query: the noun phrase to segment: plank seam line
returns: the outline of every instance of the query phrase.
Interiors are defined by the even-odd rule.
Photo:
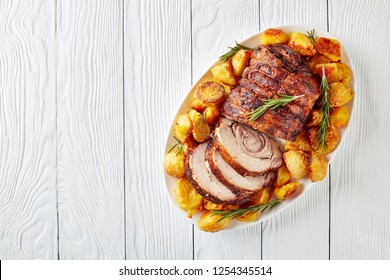
[[[56,148],[56,211],[57,233],[57,259],[60,260],[60,230],[59,219],[60,221],[59,214],[59,187],[58,164],[58,80],[58,72],[57,74],[58,68],[57,70],[58,62],[58,52],[57,48],[58,46],[57,42],[58,38],[57,37],[57,33],[58,7],[58,0],[55,0],[55,24],[54,28],[55,34],[55,66],[56,64],[55,73],[55,95],[56,111],[55,118]]]
[[[329,164],[329,174],[328,185],[329,183],[328,199],[329,203],[328,204],[328,260],[332,259],[331,258],[331,164]],[[326,0],[327,18],[327,30],[329,33],[329,0]]]
[[[125,146],[126,141],[125,132],[126,134],[125,127],[125,108],[126,110],[125,101],[125,70],[124,72],[125,67],[124,44],[124,8],[125,8],[124,4],[124,0],[122,0],[122,103],[123,127],[122,125],[123,133],[123,191],[124,199],[123,197],[124,217],[124,258],[126,261],[127,257],[127,221],[126,223],[127,218],[126,191],[126,171],[125,173],[126,167],[126,144]]]
[[[192,16],[193,10],[193,2],[194,1],[190,0],[190,38],[191,56],[191,87],[193,84],[193,37],[193,20]],[[192,260],[195,260],[195,248],[194,231],[194,224],[192,224]]]

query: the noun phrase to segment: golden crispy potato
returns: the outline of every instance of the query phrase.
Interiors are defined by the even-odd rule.
[[[175,199],[180,208],[181,208],[186,211],[189,217],[191,218],[193,214],[197,213],[201,208],[203,199],[201,195],[196,191],[188,180],[184,178],[180,178],[177,182],[176,187],[174,190],[175,195]]]
[[[197,224],[200,230],[208,232],[216,232],[222,230],[228,226],[231,220],[230,218],[225,219],[221,220],[222,216],[217,214],[218,215],[213,215],[213,212],[206,212],[201,215],[197,222]]]
[[[324,151],[321,146],[320,148],[318,145],[319,142],[317,136],[316,136],[319,129],[318,127],[314,127],[309,129],[308,134],[309,140],[314,150],[318,152],[323,154],[327,154],[331,152],[336,148],[340,138],[336,128],[332,125],[330,125],[325,141],[327,143],[327,147]]]
[[[212,124],[216,123],[219,119],[220,115],[220,110],[218,106],[208,106],[205,110],[204,112],[206,120],[206,121],[208,124]]]
[[[183,143],[184,146],[187,151],[196,146],[197,144],[197,143],[193,137],[193,136],[194,135],[190,134]]]
[[[291,178],[290,172],[285,164],[284,164],[278,169],[277,176],[277,177],[274,183],[275,188],[276,187],[279,187],[289,182]]]
[[[236,220],[244,222],[252,222],[257,220],[259,215],[259,212],[255,212],[253,213],[249,213],[242,216],[236,218]]]
[[[311,152],[309,159],[309,176],[312,182],[315,182],[320,181],[324,179],[326,175],[328,166],[328,161],[326,157],[322,154],[317,152]]]
[[[300,134],[299,134],[294,142],[290,141],[286,141],[284,149],[287,151],[288,150],[296,150],[307,151],[311,151],[313,150],[311,146],[307,135],[305,130],[302,130]]]
[[[223,86],[219,83],[212,81],[207,81],[196,88],[194,95],[194,97],[200,99],[203,104],[208,105],[215,105],[221,103],[224,99],[225,95],[225,91]]]
[[[231,63],[233,68],[233,72],[236,77],[240,77],[247,66],[249,62],[250,57],[252,52],[250,50],[246,50],[240,49],[232,58],[232,59]]]
[[[189,135],[191,134],[191,130],[193,126],[193,125],[187,114],[183,114],[179,116],[176,122],[174,129],[174,133],[176,137],[180,140],[180,142],[184,143],[188,136]]]
[[[323,64],[317,64],[315,67],[315,73],[316,73],[320,76],[322,76],[323,72],[323,67],[325,71],[325,74],[329,83],[336,82],[341,82],[346,86],[348,86],[350,81],[351,73],[349,67],[342,63],[325,63]]]
[[[307,155],[303,151],[293,150],[289,150],[283,154],[283,157],[287,167],[292,177],[296,179],[299,179],[303,177],[307,174],[308,170],[308,160]]]
[[[271,197],[271,193],[270,193],[269,189],[263,189],[251,195],[250,204],[251,205],[264,204],[268,203]]]
[[[237,84],[237,80],[234,74],[233,69],[231,62],[231,59],[227,61],[216,65],[211,68],[211,71],[214,77],[217,81],[230,86],[234,86]]]
[[[310,116],[309,117],[307,124],[306,122],[306,127],[310,127],[319,126],[321,121],[323,117],[323,112],[319,110],[313,110]]]
[[[192,101],[192,102],[190,106],[193,109],[199,112],[203,112],[207,107],[207,105],[203,103],[200,99],[196,98]]]
[[[289,40],[287,44],[287,45],[295,51],[304,56],[312,56],[316,54],[316,50],[313,43],[305,34],[297,32],[290,32],[289,35]]]
[[[340,43],[335,39],[320,37],[316,39],[316,41],[315,45],[318,53],[325,55],[327,57],[332,61],[340,61],[341,57],[341,50]]]
[[[220,210],[224,207],[223,206],[222,204],[216,204],[207,200],[204,200],[204,208],[207,210]]]
[[[204,117],[204,115],[192,109],[192,110],[189,111],[188,115],[193,124],[192,134],[194,138],[197,142],[201,143],[207,140],[210,136],[211,130]]]
[[[225,99],[230,93],[232,88],[233,87],[225,84],[221,84],[224,86],[225,92]]]
[[[163,166],[166,172],[171,176],[179,178],[179,177],[183,177],[185,174],[185,163],[184,165],[185,157],[185,151],[183,150],[179,153],[176,154],[176,148],[174,148],[174,149],[165,155],[164,158]]]
[[[285,199],[292,195],[297,189],[299,185],[299,183],[294,181],[295,182],[291,182],[280,187],[278,187],[274,189],[274,195],[279,199]]]
[[[329,84],[330,91],[329,94],[330,103],[332,107],[339,107],[349,102],[353,97],[353,93],[351,93],[351,90],[342,83],[338,82],[334,82]]]
[[[336,108],[332,111],[330,116],[331,120],[331,123],[334,127],[339,128],[348,124],[350,116],[350,112],[348,108],[349,107],[343,106]]]
[[[315,66],[318,64],[323,64],[330,63],[331,61],[329,58],[323,55],[318,54],[316,55],[308,58],[308,59],[306,63],[309,68],[312,72],[316,72],[315,70]]]
[[[260,43],[261,45],[280,44],[286,43],[289,39],[289,38],[288,34],[284,33],[282,30],[278,29],[273,29],[272,28],[265,30],[260,36]]]

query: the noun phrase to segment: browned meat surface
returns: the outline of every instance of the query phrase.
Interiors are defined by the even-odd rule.
[[[222,114],[230,119],[247,124],[256,129],[276,137],[294,141],[296,137],[300,132],[316,101],[320,94],[319,87],[319,79],[308,68],[304,63],[301,56],[285,45],[271,45],[269,46],[259,46],[253,51],[250,64],[245,70],[239,85],[233,89],[223,106],[222,110]],[[262,105],[263,101],[272,98],[277,98],[278,94],[293,95],[303,95],[303,96],[285,106],[279,108],[274,110],[269,110],[256,120],[252,122],[247,121],[245,114],[254,110]]]

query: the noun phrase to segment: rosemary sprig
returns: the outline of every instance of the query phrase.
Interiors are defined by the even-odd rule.
[[[310,30],[312,31],[307,31],[307,36],[314,42],[316,41],[317,37],[315,34],[315,29]]]
[[[276,99],[273,99],[265,100],[261,106],[254,110],[245,114],[245,115],[249,121],[253,121],[257,119],[263,115],[266,111],[270,109],[273,110],[286,105],[287,104],[303,96],[303,95],[296,96],[292,96],[281,94],[280,93],[280,98]]]
[[[318,146],[316,147],[320,147],[324,150],[328,149],[327,148],[326,137],[328,132],[328,128],[330,123],[330,112],[332,108],[330,104],[329,95],[329,84],[326,77],[324,67],[322,67],[322,77],[320,87],[321,92],[322,96],[321,105],[321,110],[323,114],[318,132],[317,132],[316,136],[319,141],[318,142]]]
[[[284,201],[279,199],[275,199],[265,204],[259,204],[250,206],[247,208],[240,209],[222,210],[212,210],[213,213],[212,216],[217,215],[221,215],[222,217],[216,222],[219,222],[225,219],[230,218],[234,219],[240,217],[241,217],[247,214],[252,214],[259,211],[264,212],[267,208],[272,209]]]
[[[170,153],[173,149],[177,148],[176,149],[175,155],[178,156],[182,151],[186,149],[182,142],[175,136],[173,136],[174,138],[177,142],[174,146],[172,146],[170,150],[167,152]]]
[[[201,118],[199,120],[196,124],[195,127],[197,127],[204,124],[205,122],[206,124],[206,113],[207,115],[206,111],[204,111]]]
[[[253,50],[253,48],[247,47],[237,43],[237,41],[236,40],[236,45],[233,47],[229,47],[230,50],[226,53],[220,56],[219,59],[220,61],[224,62],[226,61],[233,56],[240,50],[242,49],[247,50]]]

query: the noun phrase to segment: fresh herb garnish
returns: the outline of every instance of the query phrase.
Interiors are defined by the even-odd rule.
[[[322,77],[320,87],[321,92],[322,96],[321,105],[322,118],[321,120],[319,129],[316,135],[317,139],[319,140],[318,145],[317,147],[321,147],[324,150],[328,149],[327,148],[326,137],[328,133],[328,128],[330,124],[330,113],[332,108],[330,104],[329,95],[330,90],[328,81],[325,74],[325,70],[323,66],[322,68]]]
[[[314,42],[316,41],[317,37],[315,34],[315,29],[310,30],[312,31],[307,31],[307,36]]]
[[[178,156],[182,151],[186,149],[182,142],[175,136],[173,136],[174,138],[177,142],[168,152],[168,153],[175,149],[176,147],[176,150],[175,155]]]
[[[267,208],[272,209],[284,201],[279,199],[275,199],[265,204],[259,204],[240,209],[220,210],[212,210],[213,213],[212,216],[219,215],[223,216],[216,222],[218,222],[228,218],[234,219],[240,217],[241,217],[247,214],[251,214],[255,213],[259,211],[264,212]]]
[[[204,111],[201,118],[199,120],[196,124],[195,127],[197,127],[204,124],[205,122],[206,124],[206,113],[207,115],[206,111]]]
[[[261,106],[254,110],[250,112],[245,114],[249,121],[253,121],[257,119],[263,115],[266,111],[270,109],[273,110],[286,105],[287,104],[303,96],[303,95],[296,96],[292,96],[280,94],[280,98],[276,99],[273,99],[265,100]]]
[[[236,40],[236,45],[233,47],[229,47],[230,50],[226,53],[220,56],[219,59],[220,61],[224,62],[226,61],[233,56],[240,50],[242,49],[245,50],[253,50],[253,48],[247,47],[237,43],[237,41]]]

